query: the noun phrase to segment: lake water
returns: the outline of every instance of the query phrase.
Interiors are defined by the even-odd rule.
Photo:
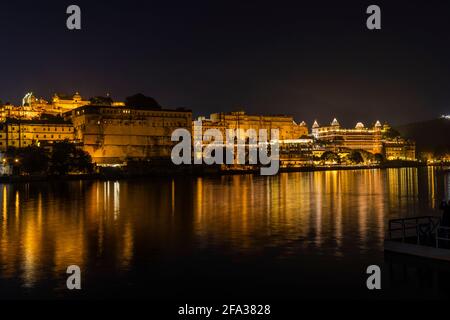
[[[285,173],[272,177],[249,175],[233,175],[218,177],[147,178],[116,181],[74,181],[0,185],[0,298],[141,298],[184,301],[223,301],[231,298],[261,301],[265,299],[342,298],[448,298],[450,294],[450,264],[383,254],[383,243],[387,221],[393,218],[418,215],[439,214],[438,203],[450,194],[450,177],[431,168],[387,169]],[[368,291],[366,287],[366,267],[373,264],[380,265],[382,272],[382,291]],[[66,290],[66,270],[69,265],[78,265],[82,272],[82,291]]]

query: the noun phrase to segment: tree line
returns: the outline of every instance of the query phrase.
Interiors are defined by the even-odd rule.
[[[330,151],[326,151],[319,157],[314,160],[333,162],[340,164],[342,163],[355,164],[360,164],[369,161],[377,163],[382,163],[386,160],[383,155],[378,153],[377,154],[373,154],[369,152],[362,150],[349,150],[349,153],[342,158],[338,153]]]
[[[47,147],[42,147],[35,145],[19,148],[11,147],[3,153],[3,165],[12,165],[14,174],[37,174],[60,175],[65,175],[71,173],[92,173],[94,167],[91,156],[86,152],[67,140],[56,142]]]

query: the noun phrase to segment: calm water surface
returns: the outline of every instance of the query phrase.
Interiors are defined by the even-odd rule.
[[[431,168],[404,168],[400,169],[284,173],[274,177],[243,175],[212,177],[151,178],[123,181],[85,181],[49,183],[0,184],[0,298],[107,298],[111,297],[190,300],[260,299],[343,298],[448,298],[450,294],[450,265],[425,260],[383,255],[383,242],[388,218],[441,213],[437,208],[439,201],[450,194],[450,177]],[[377,263],[382,269],[382,291],[370,292],[365,288],[366,266]],[[80,266],[83,273],[82,291],[65,290],[66,268],[73,264]]]

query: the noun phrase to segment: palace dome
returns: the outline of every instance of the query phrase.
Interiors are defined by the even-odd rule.
[[[334,118],[331,124],[333,126],[340,126],[340,125],[337,119],[335,118]]]
[[[364,124],[362,122],[358,122],[355,127],[357,129],[363,129],[364,128]]]
[[[78,92],[76,92],[73,96],[73,100],[78,101],[82,100],[82,98]]]

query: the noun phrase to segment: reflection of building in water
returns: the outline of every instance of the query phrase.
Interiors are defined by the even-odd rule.
[[[450,173],[448,173],[444,175],[444,192],[445,198],[448,202],[450,199]]]
[[[412,216],[418,213],[417,203],[418,199],[418,177],[417,168],[400,168],[396,169],[386,169],[389,205],[392,211],[404,211],[408,216]]]
[[[110,237],[114,237],[114,245],[116,249],[115,256],[117,262],[123,268],[127,268],[131,262],[134,254],[134,240],[135,236],[132,222],[128,219],[125,211],[125,215],[121,214],[121,187],[119,182],[106,181],[108,182],[96,183],[92,193],[91,201],[95,206],[96,210],[89,218],[92,224],[97,226],[97,250],[100,255],[111,245],[110,241]],[[100,212],[100,215],[95,214]]]
[[[134,248],[134,230],[132,220],[126,219],[119,215],[120,205],[120,190],[117,183],[108,183],[105,189],[110,189],[110,197],[106,199],[99,198],[102,187],[101,182],[89,183],[82,181],[68,185],[71,199],[66,198],[50,186],[32,186],[20,185],[16,186],[4,185],[0,190],[0,266],[0,279],[11,278],[21,280],[26,287],[34,287],[38,282],[47,281],[50,275],[57,279],[64,275],[68,266],[74,264],[84,270],[89,256],[99,258],[104,252],[113,253],[116,263],[123,268],[127,268],[133,256]],[[80,202],[85,192],[91,196],[87,197],[86,203]],[[49,194],[52,199],[56,192],[57,197],[49,202]],[[87,212],[82,208],[89,208],[93,209]],[[109,211],[102,210],[105,206]]]
[[[428,199],[429,203],[432,208],[435,209],[437,208],[436,203],[436,183],[437,185],[436,176],[436,172],[434,167],[428,166],[427,169],[427,181],[428,193],[427,191]]]
[[[120,213],[120,185],[118,181],[115,181],[113,186],[114,190],[113,192],[113,196],[114,210],[113,208],[114,216],[115,221]]]
[[[239,259],[243,253],[263,258],[284,259],[291,256],[301,263],[304,257],[336,256],[351,257],[360,253],[382,252],[384,224],[387,219],[422,212],[411,207],[418,207],[416,179],[417,169],[397,169],[381,170],[368,170],[284,173],[273,177],[242,175],[185,179],[159,179],[155,181],[67,182],[53,187],[45,184],[5,185],[0,187],[1,212],[0,218],[0,279],[9,277],[30,285],[47,283],[49,277],[60,278],[69,264],[77,264],[94,272],[110,268],[122,275],[141,267],[143,258],[135,253],[166,259],[174,253],[190,255],[192,251],[220,250]],[[446,185],[448,190],[449,180],[447,175]]]
[[[431,208],[435,213],[440,211],[439,206],[444,199],[449,199],[450,191],[449,177],[441,171],[439,167],[435,166],[427,166],[418,170],[418,180],[419,192],[418,197],[420,202],[425,202],[426,206]]]
[[[358,238],[358,245],[361,250],[373,249],[369,241],[382,248],[384,238],[385,192],[384,176],[380,170],[353,171],[300,172],[283,174],[263,180],[250,176],[221,177],[220,192],[214,191],[219,187],[215,181],[199,178],[200,183],[196,186],[197,200],[195,204],[195,232],[201,241],[230,243],[236,250],[259,250],[266,237],[270,237],[270,246],[280,249],[278,255],[289,255],[302,249],[324,252],[337,256],[345,254],[343,248],[355,234]],[[329,239],[332,239],[332,250],[329,246]],[[376,231],[371,232],[375,225]]]
[[[0,277],[7,278],[13,278],[16,270],[15,265],[16,267],[19,263],[14,250],[15,246],[13,244],[9,247],[10,238],[14,236],[15,232],[14,230],[9,230],[11,227],[9,216],[8,198],[11,196],[11,189],[10,185],[3,184],[0,190],[1,207],[0,232],[0,265],[2,265],[2,268],[0,268]]]

